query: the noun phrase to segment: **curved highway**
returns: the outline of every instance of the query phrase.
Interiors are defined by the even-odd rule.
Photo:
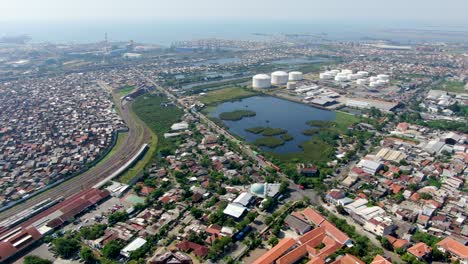
[[[138,153],[142,145],[151,141],[151,134],[149,128],[134,114],[130,110],[131,106],[130,102],[123,106],[118,95],[112,92],[112,88],[103,82],[97,82],[101,87],[107,90],[113,95],[116,106],[120,109],[120,114],[129,129],[128,135],[125,141],[115,153],[112,157],[103,162],[99,163],[94,167],[85,172],[70,179],[49,190],[43,192],[15,206],[0,213],[0,221],[8,217],[12,216],[41,202],[49,198],[53,199],[61,197],[69,197],[85,189],[90,188],[110,175],[121,167],[135,155]]]

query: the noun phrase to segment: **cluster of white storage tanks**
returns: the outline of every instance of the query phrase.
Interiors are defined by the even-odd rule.
[[[292,89],[295,84],[294,82],[303,80],[303,72],[294,71],[289,73],[282,71],[275,71],[270,76],[266,74],[258,74],[252,77],[252,84],[253,88],[268,88],[272,85],[287,85]],[[291,84],[288,83],[290,80]]]
[[[369,84],[370,87],[379,87],[388,84],[389,80],[389,75],[382,74],[376,75],[378,76],[369,77],[369,73],[365,71],[358,71],[357,73],[353,73],[353,71],[348,69],[338,70],[334,70],[326,71],[319,74],[319,78],[323,80],[334,80],[338,82],[355,81],[357,85],[362,86]]]

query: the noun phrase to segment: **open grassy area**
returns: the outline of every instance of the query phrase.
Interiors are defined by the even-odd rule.
[[[215,105],[220,103],[223,102],[245,98],[253,96],[258,94],[258,93],[252,90],[244,88],[236,87],[229,87],[231,88],[226,88],[209,92],[204,96],[200,98],[201,102],[207,105]]]
[[[241,78],[233,80],[224,81],[206,84],[198,85],[193,87],[189,89],[188,93],[199,93],[208,90],[212,89],[217,88],[232,86],[240,84],[245,83],[251,80],[251,76],[247,78]]]
[[[240,120],[245,117],[252,117],[256,115],[256,112],[247,110],[234,110],[236,111],[226,112],[220,113],[219,118],[222,120],[236,121]]]
[[[124,86],[118,89],[118,93],[119,97],[121,97],[125,96],[134,90],[136,88],[133,86]]]
[[[260,134],[260,133],[264,136],[273,136],[285,134],[287,133],[287,130],[281,128],[263,127],[254,127],[250,128],[244,129],[248,132],[255,134]]]
[[[263,137],[256,140],[253,144],[259,146],[265,146],[270,148],[274,148],[280,146],[284,144],[284,141],[276,137],[268,136],[270,137]]]
[[[439,84],[436,86],[432,88],[435,90],[441,90],[449,92],[458,93],[468,93],[468,90],[465,89],[465,83],[457,81],[444,81]]]
[[[124,182],[128,182],[139,174],[155,157],[158,151],[166,150],[171,151],[175,149],[177,143],[172,139],[165,139],[163,134],[169,132],[172,124],[179,121],[183,114],[183,110],[175,106],[164,106],[161,104],[169,101],[165,96],[155,95],[145,95],[139,97],[133,102],[132,107],[134,114],[140,118],[151,130],[153,134],[151,143],[148,151],[144,157],[128,170],[120,177],[120,181]]]

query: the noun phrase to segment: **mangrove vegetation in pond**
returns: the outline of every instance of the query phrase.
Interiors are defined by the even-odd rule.
[[[254,127],[250,128],[246,128],[245,130],[251,133],[257,134],[261,134],[260,133],[264,136],[272,136],[281,135],[287,133],[287,130],[281,128],[263,127]]]
[[[267,137],[263,137],[256,140],[255,140],[253,144],[259,146],[263,146],[271,148],[275,148],[284,144],[285,142],[279,138],[273,136],[269,136]]]
[[[290,141],[294,139],[295,138],[291,135],[287,133],[285,134],[283,134],[279,137],[283,140],[286,141]]]
[[[245,117],[252,117],[256,115],[256,112],[247,110],[237,110],[229,112],[224,112],[219,114],[219,118],[222,120],[238,121]]]

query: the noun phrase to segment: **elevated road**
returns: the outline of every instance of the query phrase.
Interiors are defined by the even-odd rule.
[[[128,135],[125,141],[115,153],[110,158],[103,162],[99,163],[94,167],[85,172],[70,179],[52,188],[34,196],[23,202],[15,206],[0,213],[0,221],[5,219],[33,206],[49,198],[54,199],[61,197],[69,197],[81,191],[92,187],[117,171],[135,156],[140,150],[143,145],[151,142],[151,133],[149,129],[135,114],[130,111],[131,107],[131,102],[126,103],[124,107],[121,101],[117,94],[112,92],[112,87],[103,82],[98,82],[99,85],[113,95],[115,104],[122,118],[126,124],[129,130]]]

